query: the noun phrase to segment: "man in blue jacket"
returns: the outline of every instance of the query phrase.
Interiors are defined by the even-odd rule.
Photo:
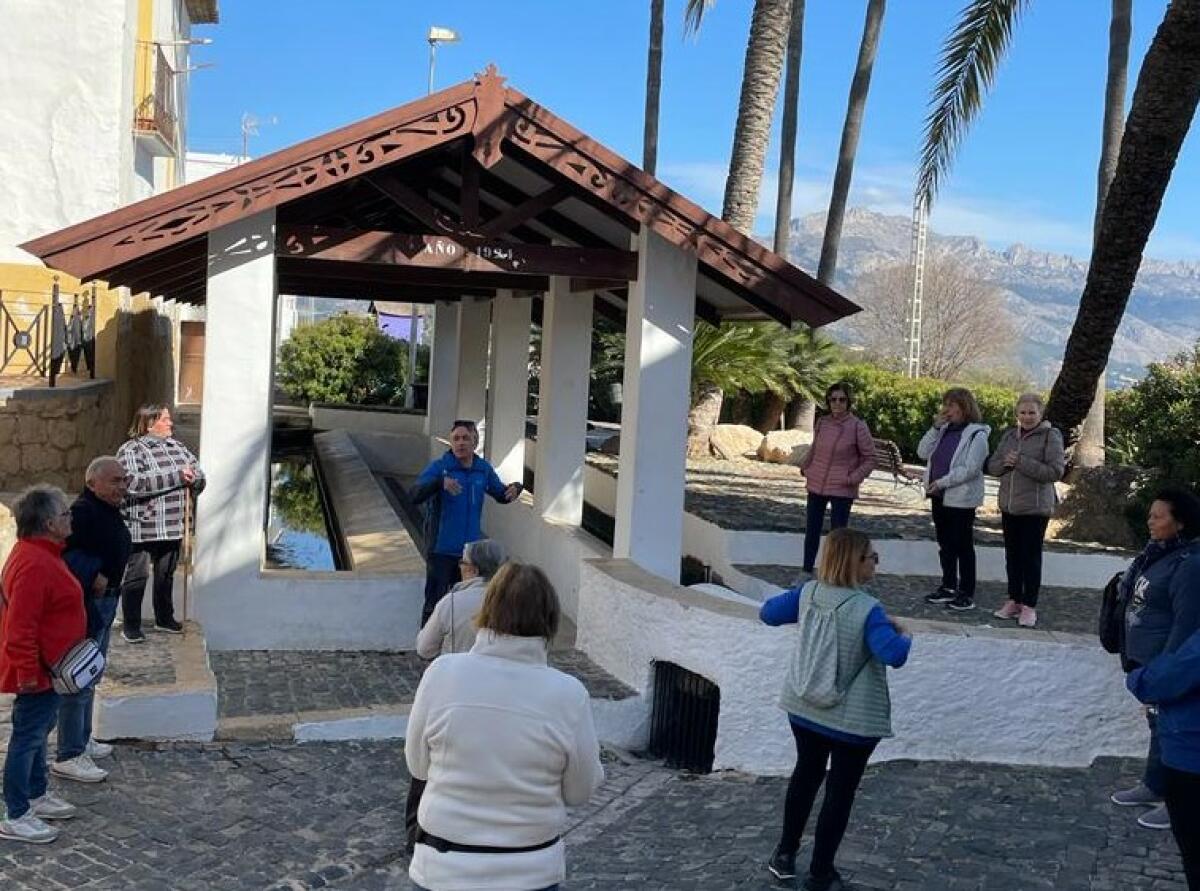
[[[1157,730],[1160,742],[1165,782],[1164,795],[1172,829],[1180,848],[1189,889],[1200,889],[1200,631],[1195,631],[1177,650],[1158,656],[1147,665],[1136,669],[1127,676],[1127,687],[1141,702],[1158,706]],[[1200,591],[1193,590],[1192,597],[1200,597]]]
[[[411,500],[417,505],[433,498],[426,526],[426,551],[427,573],[422,625],[427,621],[438,601],[461,579],[459,567],[464,545],[484,538],[481,527],[484,496],[488,495],[501,503],[509,503],[518,498],[522,490],[521,483],[503,484],[489,463],[474,453],[478,443],[478,433],[475,423],[469,420],[454,420],[450,436],[451,448],[441,457],[430,463],[420,474],[410,493]]]

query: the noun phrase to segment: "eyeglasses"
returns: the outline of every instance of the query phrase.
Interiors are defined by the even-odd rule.
[[[880,556],[877,552],[873,552],[873,551],[865,555],[861,558],[863,563],[869,560],[879,565],[880,560]]]

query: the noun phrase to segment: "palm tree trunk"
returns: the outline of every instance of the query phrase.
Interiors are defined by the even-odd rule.
[[[848,105],[843,130],[818,269],[818,281],[830,285],[835,274],[844,218],[866,103],[887,0],[868,0],[866,18],[855,72],[850,89]]]
[[[688,456],[699,457],[708,454],[708,438],[714,426],[718,423],[723,403],[724,394],[721,388],[713,385],[706,385],[700,389],[689,411],[688,418]]]
[[[762,408],[755,423],[755,428],[764,434],[779,429],[781,420],[787,407],[787,401],[780,395],[769,390],[764,396]]]
[[[797,137],[800,76],[802,53],[805,0],[792,0],[791,22],[787,45],[783,116],[781,126],[781,145],[773,248],[776,253],[786,258],[788,254],[793,191],[795,172],[795,158]]]
[[[1105,197],[1115,173],[1124,122],[1124,113],[1127,90],[1129,50],[1131,31],[1132,0],[1113,0],[1109,34],[1109,48],[1102,135],[1102,149],[1098,168],[1097,197],[1094,225],[1094,242],[1098,238]],[[1105,455],[1106,374],[1102,373],[1098,381],[1092,405],[1084,422],[1074,457],[1074,465],[1081,468],[1104,466]]]
[[[643,170],[653,175],[656,170],[662,74],[664,15],[664,0],[650,0],[650,22],[644,129],[643,160]]]
[[[1123,316],[1150,233],[1154,227],[1175,163],[1200,101],[1200,0],[1172,0],[1142,63],[1120,147],[1116,170],[1104,200],[1099,229],[1080,305],[1066,347],[1062,369],[1052,389],[1047,415],[1062,430],[1069,446],[1075,442],[1094,395],[1097,380],[1107,364],[1115,334]]]
[[[729,173],[726,183],[722,218],[746,235],[751,233],[757,208],[769,137],[788,38],[792,0],[755,0],[747,49]]]
[[[805,431],[811,433],[814,427],[815,421],[816,404],[813,400],[800,397],[792,400],[789,404],[787,412],[786,423],[788,429]]]

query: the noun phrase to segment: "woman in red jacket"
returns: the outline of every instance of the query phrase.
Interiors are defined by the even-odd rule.
[[[47,791],[47,738],[57,719],[59,695],[54,691],[47,665],[53,665],[86,634],[86,619],[82,590],[61,556],[72,526],[68,500],[62,491],[52,486],[34,486],[22,493],[13,506],[18,539],[0,575],[3,597],[0,603],[0,692],[16,694],[12,709],[12,732],[4,765],[3,786],[6,814],[0,822],[0,838],[33,843],[51,843],[59,832],[43,820],[70,819],[76,808]]]
[[[858,497],[860,484],[871,474],[875,461],[874,442],[867,423],[852,413],[853,399],[851,387],[843,381],[829,387],[824,398],[828,412],[816,421],[812,445],[799,466],[806,479],[807,496],[803,570],[813,574],[827,505],[830,510],[830,529],[847,527],[853,501]]]

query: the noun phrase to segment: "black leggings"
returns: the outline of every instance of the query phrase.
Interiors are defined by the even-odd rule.
[[[153,588],[152,599],[155,622],[161,626],[174,622],[173,587],[174,576],[180,555],[181,539],[138,543],[134,545],[125,569],[121,587],[123,622],[126,630],[140,630],[142,622],[142,605],[147,579],[153,574]]]
[[[1165,767],[1165,801],[1170,817],[1172,830],[1180,850],[1189,891],[1200,891],[1200,773],[1185,772]]]
[[[1001,516],[1005,551],[1008,597],[1015,602],[1032,608],[1037,606],[1041,582],[1044,539],[1050,517],[1026,515],[1018,515],[1002,512]]]
[[[824,781],[826,790],[817,822],[810,875],[819,879],[829,878],[834,872],[834,859],[846,830],[857,789],[877,740],[864,745],[842,742],[790,722],[797,750],[797,761],[789,784],[785,801],[783,828],[778,848],[785,853],[793,854],[797,851],[817,793]]]

